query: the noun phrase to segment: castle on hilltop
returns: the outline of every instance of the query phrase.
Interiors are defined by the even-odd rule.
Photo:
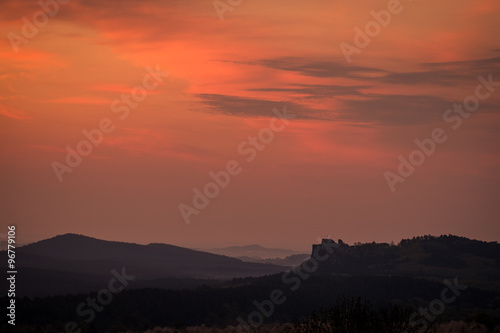
[[[327,261],[334,262],[338,261],[339,257],[349,252],[349,245],[345,243],[340,239],[336,243],[334,240],[328,238],[322,239],[320,244],[312,244],[312,251],[311,258],[319,257],[323,258],[328,257]]]

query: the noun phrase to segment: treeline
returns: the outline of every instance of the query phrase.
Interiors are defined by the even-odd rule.
[[[82,333],[93,332],[116,332],[128,330],[143,331],[156,327],[168,327],[180,329],[189,326],[206,325],[220,328],[238,324],[238,316],[246,320],[249,314],[258,310],[254,304],[270,299],[270,292],[279,288],[286,300],[281,304],[277,304],[269,316],[264,315],[264,324],[281,323],[290,323],[295,320],[307,321],[313,311],[330,308],[336,305],[340,297],[359,297],[363,300],[370,301],[374,308],[393,306],[416,309],[420,307],[428,307],[431,301],[440,297],[444,284],[427,280],[401,277],[379,277],[359,276],[353,277],[314,275],[301,283],[296,290],[292,290],[291,285],[284,282],[283,275],[278,274],[258,279],[237,279],[222,287],[203,287],[187,290],[166,290],[156,289],[126,290],[114,296],[113,300],[100,311],[96,311],[94,319],[88,322],[89,317],[79,315],[75,309],[89,298],[95,298],[97,293],[29,299],[30,298],[17,299],[17,322],[14,330],[3,322],[0,331],[5,332],[65,332],[65,327],[68,322],[75,322]],[[447,307],[432,322],[445,322],[456,320],[476,321],[491,329],[500,324],[500,294],[469,287]],[[407,322],[411,320],[407,312],[401,312],[401,322],[408,315]],[[3,298],[4,305],[8,299]]]
[[[486,242],[450,235],[445,235],[437,237],[428,235],[403,240],[397,245],[392,245],[385,243],[367,243],[350,246],[338,240],[339,246],[330,256],[329,260],[323,262],[319,270],[320,273],[332,274],[400,276],[425,277],[431,279],[442,279],[458,276],[469,285],[485,289],[500,291],[500,245],[496,242]]]

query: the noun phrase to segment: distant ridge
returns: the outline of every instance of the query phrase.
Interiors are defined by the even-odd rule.
[[[85,292],[93,290],[106,283],[111,276],[111,269],[121,270],[123,266],[129,274],[136,276],[132,288],[144,285],[146,280],[148,286],[168,287],[167,279],[177,279],[187,281],[190,286],[195,283],[189,279],[219,280],[251,276],[256,277],[275,273],[286,270],[285,267],[268,264],[244,262],[235,258],[184,248],[177,246],[157,243],[145,245],[113,241],[108,241],[77,234],[63,234],[18,248],[16,252],[17,264],[20,271],[30,272],[30,274],[20,274],[18,278],[27,280],[19,283],[25,287],[19,291],[21,295],[38,296],[72,292]]]

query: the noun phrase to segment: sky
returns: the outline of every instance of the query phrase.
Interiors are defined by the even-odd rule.
[[[348,242],[389,242],[426,234],[452,234],[488,241],[500,241],[500,115],[500,2],[496,0],[472,1],[389,0],[334,1],[260,0],[183,1],[123,0],[46,0],[45,10],[37,1],[4,0],[0,4],[0,187],[0,234],[7,234],[7,226],[16,225],[18,243],[27,243],[70,232],[105,239],[145,244],[157,242],[200,248],[253,244],[307,251],[320,238],[330,237]]]

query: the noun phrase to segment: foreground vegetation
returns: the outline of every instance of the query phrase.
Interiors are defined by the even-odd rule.
[[[424,333],[428,333],[432,332],[439,333],[487,333],[491,332],[496,333],[500,333],[500,326],[498,326],[492,331],[489,330],[483,325],[475,323],[466,323],[463,321],[453,321],[446,324],[437,325],[431,330],[421,332]],[[144,331],[143,333],[239,333],[238,328],[234,326],[230,326],[226,328],[208,328],[204,326],[197,326],[195,327],[190,327],[182,329],[169,328],[165,327],[164,328],[156,327],[156,328]],[[293,325],[289,324],[276,324],[272,325],[268,325],[255,329],[253,333],[283,333],[300,332],[298,331],[293,331]],[[307,331],[312,333],[317,332],[325,333],[330,332],[336,332],[334,331]],[[134,331],[126,331],[122,333],[138,333]]]
[[[352,298],[340,297],[333,306],[326,310],[322,309],[312,312],[311,316],[306,316],[301,320],[296,320],[292,323],[279,323],[279,322],[263,324],[256,327],[244,326],[208,327],[204,324],[199,326],[185,326],[179,323],[174,327],[157,327],[145,330],[131,329],[134,325],[128,328],[121,324],[115,324],[106,329],[98,329],[94,324],[88,325],[83,324],[72,332],[83,333],[95,333],[99,332],[120,333],[249,333],[394,333],[484,333],[492,332],[500,333],[500,325],[495,325],[491,320],[484,325],[472,320],[464,321],[454,321],[438,324],[435,317],[430,321],[423,316],[418,315],[414,308],[400,305],[376,306],[371,303],[360,298]],[[55,325],[26,325],[18,326],[13,330],[9,327],[9,332],[32,333],[53,333],[60,332]]]
[[[95,314],[95,318],[89,323],[85,321],[89,316],[80,316],[75,309],[88,298],[96,298],[98,293],[49,297],[38,299],[21,298],[16,302],[19,321],[16,325],[16,331],[22,332],[23,325],[30,328],[52,328],[58,332],[64,332],[66,323],[76,322],[82,333],[93,332],[116,332],[123,330],[143,331],[155,327],[165,327],[182,328],[204,324],[211,327],[225,327],[238,324],[237,317],[246,318],[256,309],[254,301],[262,302],[268,299],[271,291],[278,288],[283,291],[286,302],[275,306],[273,314],[265,318],[264,324],[283,323],[292,323],[295,319],[304,321],[315,311],[332,308],[340,297],[360,297],[378,307],[391,304],[416,309],[420,307],[428,307],[430,302],[440,296],[443,289],[443,283],[405,277],[334,276],[328,275],[311,276],[302,282],[296,290],[289,289],[296,284],[284,284],[281,275],[274,275],[265,278],[234,280],[231,286],[219,287],[204,287],[187,290],[168,290],[154,289],[126,290],[114,296],[111,302]],[[453,320],[477,321],[491,329],[500,324],[500,293],[469,287],[452,303],[447,304],[445,310],[435,321],[446,322]],[[7,323],[0,323],[0,331],[5,332],[8,327]],[[6,302],[5,296],[1,302]]]

